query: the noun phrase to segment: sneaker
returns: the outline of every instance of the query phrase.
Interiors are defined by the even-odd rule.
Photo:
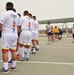
[[[23,57],[19,60],[22,61],[26,60],[25,59],[25,57]]]
[[[17,71],[16,67],[12,68],[14,67],[10,67],[9,70],[16,71]]]
[[[32,54],[36,54],[36,50],[37,49],[33,48]]]
[[[1,72],[3,72],[9,74],[9,70],[5,70],[3,67],[0,71]]]
[[[38,50],[40,49],[36,47],[36,50]]]
[[[33,48],[30,50],[33,51]]]
[[[32,54],[36,54],[36,52],[32,52]]]
[[[12,58],[9,62],[8,60],[8,63],[12,63]]]
[[[55,39],[55,41],[58,41],[58,39]]]
[[[48,42],[48,44],[51,44],[51,42]]]
[[[26,61],[29,61],[29,58],[26,58]]]

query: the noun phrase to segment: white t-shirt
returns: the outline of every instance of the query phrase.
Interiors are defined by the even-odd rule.
[[[34,23],[34,19],[30,18],[30,20],[32,28],[31,30],[33,30]]]
[[[37,31],[38,33],[39,28],[39,24],[37,20],[35,20],[34,23],[33,30]]]
[[[46,27],[46,29],[49,31],[47,32],[51,32],[51,26],[47,24]]]
[[[32,30],[32,26],[30,20],[31,19],[27,16],[23,16],[20,21],[20,24],[22,28],[22,30]]]
[[[17,26],[19,25],[20,19],[18,15],[16,14],[18,13],[13,12],[15,11],[9,10],[7,11],[0,16],[0,22],[3,26],[2,27],[2,34],[6,33],[9,34],[17,34]]]

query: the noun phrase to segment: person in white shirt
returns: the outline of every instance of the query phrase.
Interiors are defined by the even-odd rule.
[[[3,61],[3,67],[0,71],[1,72],[9,73],[8,66],[8,52],[10,49],[12,56],[12,64],[10,69],[14,70],[18,70],[16,68],[16,59],[17,61],[16,55],[16,51],[17,37],[18,37],[17,34],[17,27],[20,27],[18,26],[19,24],[19,20],[20,20],[18,15],[16,15],[18,14],[13,11],[14,6],[12,2],[7,2],[6,5],[6,12],[1,15],[0,18],[0,30],[2,27],[2,47]]]
[[[17,56],[17,60],[20,60],[21,55],[19,54],[18,50],[19,46],[19,42],[20,30],[18,28],[18,32],[17,35],[18,33],[17,44],[16,52]],[[8,63],[12,63],[12,58],[11,51],[9,51],[8,54]],[[22,16],[18,13],[17,13],[19,17],[20,19],[21,17]],[[16,12],[16,9],[13,9],[14,12]]]
[[[73,42],[74,44],[74,23],[72,29],[72,34]]]
[[[23,18],[22,16],[20,23],[22,32],[20,34],[20,49],[22,53],[22,59],[20,60],[25,61],[23,60],[29,61],[30,52],[31,46],[31,38],[32,34],[31,30],[32,32],[32,27],[29,16],[28,15],[29,13],[26,9],[23,14]]]
[[[51,42],[51,26],[49,21],[46,26],[46,31],[48,39],[48,44],[52,43]]]
[[[35,54],[36,53],[36,49],[40,49],[39,48],[38,35],[39,25],[36,19],[36,16],[33,16],[34,22],[32,28],[32,40],[33,48],[32,53]]]
[[[33,17],[31,13],[29,13],[30,20],[32,27],[32,32],[33,34],[34,26],[34,21]],[[31,51],[33,51],[33,49],[37,47],[34,46],[36,46],[33,42],[31,39],[32,43],[31,46],[32,44],[31,49],[32,47]],[[33,40],[33,36],[32,34],[32,38]]]
[[[35,22],[35,28],[37,29],[35,29],[37,32],[36,43],[36,50],[39,50],[39,38],[38,40],[39,36],[39,24],[36,18],[36,16],[33,16],[33,18]]]

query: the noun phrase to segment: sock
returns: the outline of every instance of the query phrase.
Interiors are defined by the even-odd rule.
[[[18,54],[18,51],[15,53]]]
[[[27,51],[26,58],[29,58],[30,54],[30,48],[28,48]]]
[[[4,69],[7,70],[8,70],[8,62],[4,62],[3,65]]]
[[[24,53],[27,53],[27,49],[25,47],[24,49]]]
[[[33,52],[36,52],[36,50],[37,49],[33,48]]]
[[[36,49],[39,49],[39,45],[35,46],[38,48]]]
[[[12,58],[11,52],[9,50],[8,55],[8,60],[9,62]]]
[[[20,48],[21,54],[22,55],[20,56],[25,57],[24,52],[24,47],[22,47]]]
[[[16,61],[12,61],[12,66],[13,68],[16,67]]]

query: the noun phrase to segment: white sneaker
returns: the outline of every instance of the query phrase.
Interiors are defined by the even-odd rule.
[[[51,44],[51,42],[48,42],[48,44]]]
[[[33,48],[32,54],[35,54],[36,52],[35,48]]]

